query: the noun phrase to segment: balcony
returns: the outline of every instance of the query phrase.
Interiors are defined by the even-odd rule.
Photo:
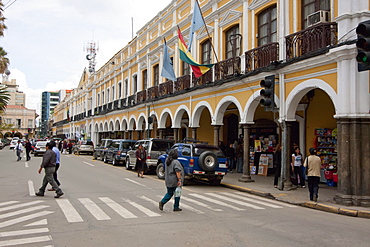
[[[163,96],[168,94],[172,94],[173,92],[173,81],[166,81],[166,82],[159,84],[159,90],[158,94],[159,96]]]
[[[214,81],[213,78],[213,68],[209,70],[205,73],[205,74],[197,78],[196,79],[193,72],[192,75],[192,79],[193,85],[194,87],[206,84],[207,83]]]
[[[120,100],[122,101],[121,102],[120,107],[121,109],[126,107],[127,105],[127,100],[128,99],[124,98]]]
[[[136,104],[136,95],[132,95],[128,97],[128,106],[132,106]]]
[[[113,103],[113,110],[117,110],[118,109],[119,101],[120,100],[115,100]]]
[[[145,101],[146,99],[146,92],[144,89],[143,91],[137,92],[137,103],[140,103]]]
[[[268,44],[267,44],[251,50],[245,52],[245,60],[246,64],[245,73],[261,68],[269,66],[273,61],[278,61],[279,59],[279,44],[276,42]]]
[[[313,56],[322,52],[326,50],[327,46],[336,45],[338,40],[337,33],[337,23],[320,23],[296,33],[286,36],[286,43],[287,61],[300,57],[304,57]]]
[[[108,102],[107,111],[109,112],[113,110],[113,104],[111,101],[109,104]]]
[[[92,116],[92,110],[88,110],[87,116],[89,117]]]
[[[176,82],[174,82],[174,92],[177,92],[185,90],[190,88],[190,75],[183,75],[185,76],[178,77]]]
[[[159,94],[158,91],[159,87],[157,86],[153,86],[155,87],[148,88],[147,91],[147,98],[148,100],[158,98]]]
[[[232,58],[225,60],[224,60],[218,63],[216,63],[214,68],[215,70],[215,79],[213,80],[221,80],[230,78],[234,77],[235,74],[240,74],[241,72],[241,58],[239,57],[234,57],[236,58]]]

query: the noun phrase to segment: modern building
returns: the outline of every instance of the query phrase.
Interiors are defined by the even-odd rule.
[[[10,98],[8,104],[11,105],[21,106],[25,106],[26,95],[21,91],[17,90],[19,89],[19,87],[16,83],[16,79],[11,79],[10,81],[8,80],[3,80],[2,85],[6,86],[9,93]]]
[[[199,1],[206,25],[195,32],[191,49],[194,59],[203,64],[215,63],[213,68],[198,79],[191,72],[188,65],[180,60],[178,26],[188,44],[194,0],[171,0],[169,5],[138,31],[136,37],[120,50],[99,69],[91,73],[83,71],[78,87],[55,108],[53,119],[53,134],[79,138],[91,139],[96,142],[105,137],[139,139],[147,137],[169,138],[180,140],[188,136],[217,145],[221,142],[228,144],[236,140],[244,144],[244,172],[239,181],[251,181],[250,172],[258,171],[265,165],[272,170],[270,159],[274,146],[278,143],[283,144],[283,169],[282,178],[284,187],[291,187],[290,176],[291,149],[294,143],[299,145],[304,156],[313,145],[322,159],[322,176],[327,171],[331,172],[325,181],[339,190],[334,201],[347,205],[370,206],[370,157],[368,153],[370,136],[370,104],[369,71],[358,72],[356,57],[357,51],[355,30],[358,24],[370,18],[369,0],[203,0]],[[261,107],[261,81],[274,76],[273,107]],[[177,79],[173,81],[161,77],[165,38]]]

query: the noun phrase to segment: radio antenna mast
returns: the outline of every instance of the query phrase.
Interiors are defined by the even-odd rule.
[[[89,67],[88,71],[91,73],[94,73],[95,71],[96,59],[96,55],[99,49],[98,44],[97,44],[93,41],[86,41],[84,47],[84,52],[85,50],[88,54],[87,53],[86,58],[89,62]]]

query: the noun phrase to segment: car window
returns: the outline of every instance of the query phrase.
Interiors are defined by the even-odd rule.
[[[114,148],[117,148],[118,150],[119,146],[119,142],[112,142],[110,146]]]
[[[134,144],[131,142],[122,142],[122,146],[121,149],[130,149],[130,145],[131,146]]]
[[[152,146],[152,151],[167,151],[165,150],[170,149],[173,144],[172,142],[164,141],[153,141]]]
[[[182,150],[182,155],[187,156],[191,156],[191,148],[188,146],[184,146]]]

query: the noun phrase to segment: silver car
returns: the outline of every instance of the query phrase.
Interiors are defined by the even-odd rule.
[[[38,141],[35,146],[34,151],[34,155],[35,157],[39,155],[43,155],[46,151],[46,144],[50,141]]]

